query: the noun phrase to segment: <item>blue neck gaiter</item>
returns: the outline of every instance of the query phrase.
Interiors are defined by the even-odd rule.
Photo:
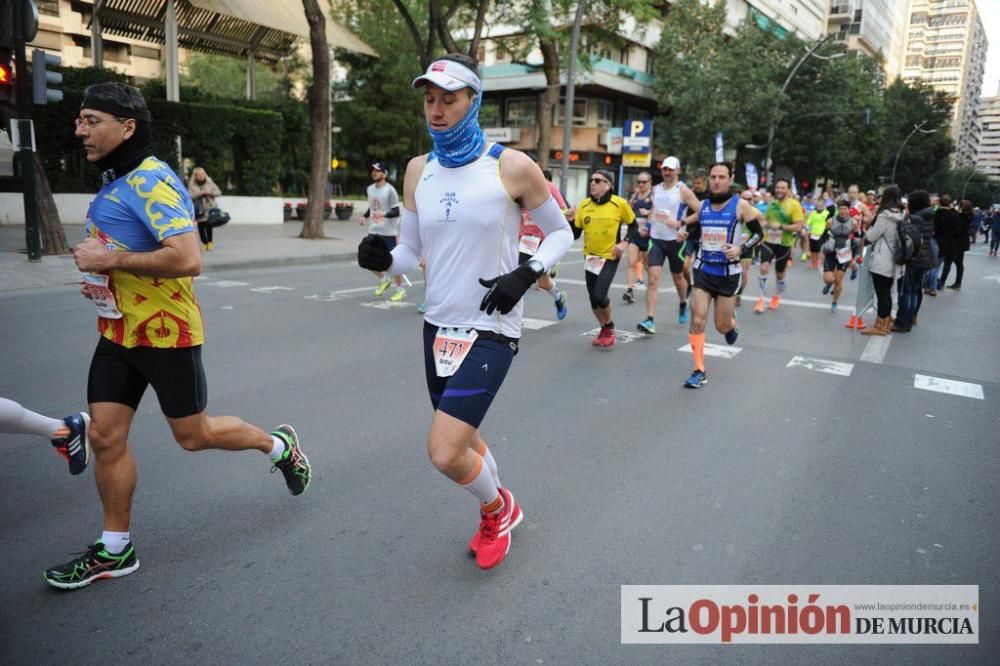
[[[470,163],[480,156],[485,146],[486,138],[478,122],[483,92],[479,92],[464,117],[454,126],[446,130],[438,131],[428,128],[434,147],[433,154],[444,167],[453,168],[463,166]]]

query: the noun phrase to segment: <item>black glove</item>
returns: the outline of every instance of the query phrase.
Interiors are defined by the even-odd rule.
[[[360,267],[374,271],[383,272],[389,269],[392,263],[392,257],[389,250],[379,237],[373,234],[369,234],[363,238],[358,247],[358,263]]]
[[[525,293],[536,280],[534,273],[528,265],[521,265],[512,272],[487,280],[479,279],[480,284],[488,289],[481,302],[480,309],[485,310],[487,314],[493,314],[494,310],[499,310],[501,314],[507,314],[516,306]]]

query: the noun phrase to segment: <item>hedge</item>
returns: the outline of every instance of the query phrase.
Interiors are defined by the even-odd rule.
[[[303,193],[307,182],[309,153],[308,116],[304,105],[293,100],[274,102],[237,102],[217,100],[185,90],[189,98],[199,98],[203,101],[173,103],[162,99],[162,83],[143,87],[152,116],[155,154],[177,170],[177,135],[181,136],[183,157],[204,168],[225,193],[260,196]],[[64,89],[64,101],[33,108],[37,146],[54,192],[92,192],[99,188],[99,175],[95,166],[86,161],[80,142],[74,135],[73,121],[82,102],[82,89],[92,75],[88,70],[77,70],[75,79],[83,79],[77,89]],[[20,180],[0,177],[0,191],[20,191]],[[103,80],[118,78],[104,74]]]

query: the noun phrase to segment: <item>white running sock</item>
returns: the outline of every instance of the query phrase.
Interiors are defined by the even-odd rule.
[[[51,438],[54,432],[66,426],[64,422],[26,409],[17,402],[4,398],[0,398],[0,432],[38,435],[47,438]]]
[[[561,293],[555,281],[553,279],[552,283],[552,287],[547,291],[555,300],[559,300]]]
[[[119,532],[103,531],[100,540],[104,545],[107,552],[117,555],[123,552],[130,543],[130,536],[129,532]]]
[[[481,451],[479,452],[489,469],[495,484],[498,488],[502,486],[501,485],[498,474],[497,464],[491,452],[483,440],[483,446]]]
[[[473,452],[477,459],[476,465],[471,474],[459,483],[477,498],[482,505],[490,505],[494,503],[499,496],[499,491],[496,483],[488,465],[484,463],[483,457],[477,453]]]
[[[758,282],[761,299],[766,298],[766,292],[767,276],[758,276]]]
[[[271,435],[274,445],[270,453],[268,455],[274,463],[280,460],[286,448],[285,442],[276,436]]]

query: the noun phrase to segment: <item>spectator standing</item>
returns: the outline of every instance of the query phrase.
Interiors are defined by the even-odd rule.
[[[204,250],[210,251],[214,250],[213,229],[208,223],[209,210],[216,208],[216,198],[221,196],[221,190],[207,174],[206,170],[201,167],[195,167],[187,185],[188,192],[194,204],[195,210],[195,217],[201,242]]]
[[[873,223],[866,225],[865,242],[872,245],[872,249],[866,261],[869,265],[876,296],[877,318],[874,326],[862,331],[862,335],[873,335],[884,336],[889,333],[892,304],[892,288],[894,280],[901,276],[901,267],[894,262],[894,253],[899,241],[896,225],[904,218],[904,213],[900,189],[896,186],[890,186],[883,191],[881,201]]]
[[[919,252],[914,255],[905,269],[897,312],[896,319],[891,328],[892,332],[907,333],[917,322],[917,317],[922,301],[923,292],[922,287],[925,273],[934,266],[931,250],[931,242],[934,236],[934,210],[931,206],[929,194],[922,189],[909,193],[908,204],[910,220],[919,229],[921,237],[921,246]]]

